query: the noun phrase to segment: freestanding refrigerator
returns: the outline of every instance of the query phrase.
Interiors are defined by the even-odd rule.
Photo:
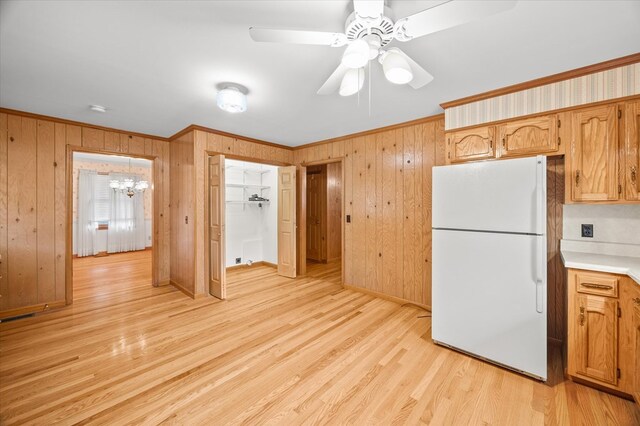
[[[546,156],[471,163],[433,168],[433,215],[432,338],[436,342],[545,381],[547,376],[546,180]]]

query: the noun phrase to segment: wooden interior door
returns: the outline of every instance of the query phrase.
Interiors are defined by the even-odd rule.
[[[278,170],[278,268],[278,274],[284,276],[294,278],[296,277],[296,166],[290,166],[288,167],[280,167]]]
[[[618,322],[618,301],[612,298],[590,295],[576,295],[575,313],[577,324],[575,335],[576,363],[576,372],[581,375],[599,380],[605,383],[616,385],[618,378],[617,372]]]
[[[307,183],[306,185],[307,168],[303,166],[297,166],[297,178],[296,182],[297,192],[297,211],[296,215],[297,219],[297,225],[296,229],[297,239],[297,247],[296,266],[298,275],[306,275],[306,235],[307,231],[306,208],[306,201]]]
[[[640,101],[627,102],[625,109],[626,113],[625,126],[626,130],[625,139],[625,149],[626,163],[624,175],[626,180],[625,185],[626,190],[625,198],[628,200],[640,200],[640,106]]]
[[[307,174],[307,214],[306,218],[307,226],[306,230],[307,234],[307,259],[321,262],[327,259],[324,255],[325,236],[323,231],[326,225],[324,216],[326,210],[325,206],[326,194],[325,185],[326,177],[323,166],[317,166],[313,168],[309,167]]]
[[[226,279],[225,256],[225,190],[224,159],[223,155],[209,156],[209,223],[208,231],[209,233],[209,290],[210,294],[220,299],[226,299]]]
[[[572,199],[576,201],[598,201],[615,200],[619,199],[618,164],[618,110],[616,105],[605,105],[576,111],[572,113],[572,195]]]

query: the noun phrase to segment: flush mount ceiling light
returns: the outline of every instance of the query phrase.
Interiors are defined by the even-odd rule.
[[[247,110],[247,104],[246,95],[238,87],[232,86],[226,86],[217,93],[217,106],[223,110],[232,113],[239,113]]]
[[[107,109],[106,107],[99,105],[89,105],[89,109],[95,112],[105,113]]]
[[[379,61],[383,67],[384,74],[387,80],[395,84],[408,84],[413,78],[413,73],[409,64],[405,57],[392,49],[389,49],[380,56]]]

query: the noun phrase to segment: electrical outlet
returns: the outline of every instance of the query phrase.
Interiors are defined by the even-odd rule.
[[[240,264],[241,262],[241,257],[237,257],[236,259],[235,257],[235,264]]]
[[[593,238],[593,224],[582,224],[581,227],[581,236],[584,237],[589,238]]]

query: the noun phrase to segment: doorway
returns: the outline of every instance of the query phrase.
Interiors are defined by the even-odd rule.
[[[72,155],[71,180],[70,188],[72,192],[72,293],[74,301],[108,297],[108,295],[131,291],[141,287],[151,288],[153,283],[153,231],[153,160],[133,157],[74,151]]]
[[[302,202],[306,201],[305,218],[306,226],[305,233],[306,247],[304,258],[308,275],[322,274],[327,276],[334,275],[339,275],[342,269],[342,249],[343,233],[342,220],[343,198],[343,184],[342,161],[311,165],[306,167],[306,186],[305,195]]]
[[[209,293],[220,299],[227,299],[227,271],[263,266],[276,268],[278,275],[294,278],[296,274],[296,240],[295,235],[296,223],[296,171],[294,166],[284,167],[230,158],[217,154],[208,157],[208,199],[206,216],[208,224],[207,229],[207,248]]]

